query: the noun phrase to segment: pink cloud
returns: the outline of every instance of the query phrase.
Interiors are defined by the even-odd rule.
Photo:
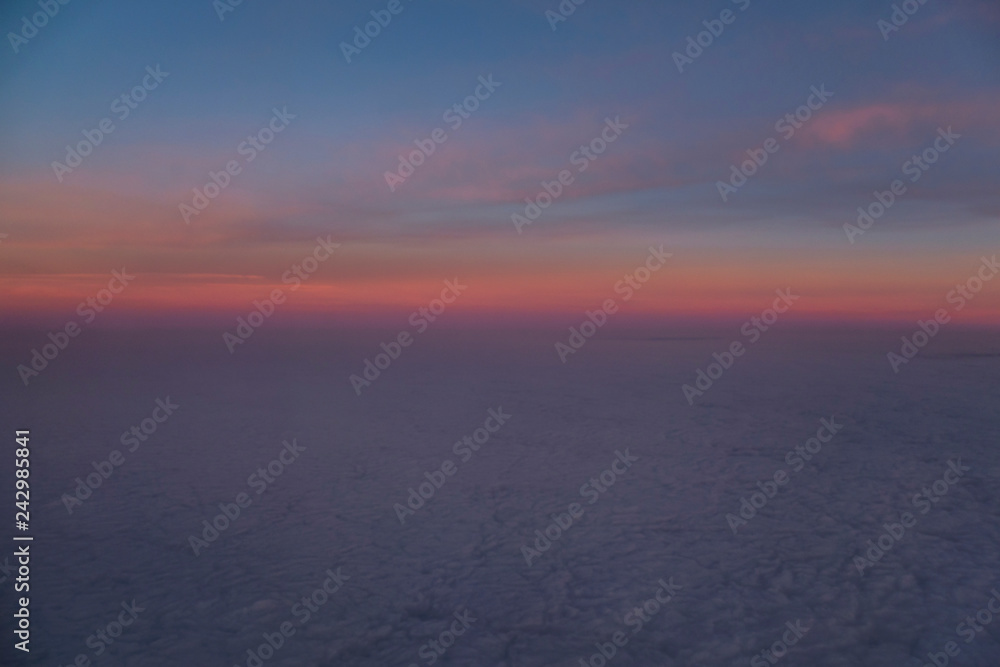
[[[912,117],[912,110],[899,105],[884,103],[878,103],[870,105],[841,111],[831,110],[816,117],[811,124],[805,127],[802,136],[815,142],[827,144],[842,148],[848,148],[867,133],[876,132],[888,132],[893,133],[908,125]]]
[[[881,101],[847,108],[826,108],[821,110],[798,131],[795,140],[806,145],[825,146],[843,150],[861,147],[893,147],[910,144],[916,133],[925,133],[940,127],[953,126],[957,132],[976,131],[976,136],[998,138],[994,114],[1000,100],[993,96],[954,102]]]

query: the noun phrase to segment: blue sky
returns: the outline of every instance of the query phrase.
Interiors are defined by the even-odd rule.
[[[198,273],[211,273],[210,255],[253,246],[253,257],[300,242],[321,231],[359,242],[385,244],[397,251],[439,239],[470,238],[466,254],[519,243],[509,218],[566,166],[573,151],[596,136],[606,118],[621,117],[630,127],[531,229],[535,238],[554,244],[569,239],[607,248],[662,236],[732,254],[735,238],[759,247],[802,247],[815,254],[840,253],[845,224],[898,176],[903,162],[933,141],[939,127],[953,126],[963,139],[922,177],[864,240],[880,252],[973,252],[996,241],[1000,82],[1000,10],[991,2],[927,3],[885,40],[877,23],[891,17],[893,3],[585,2],[553,30],[545,12],[559,9],[559,2],[526,0],[498,3],[400,1],[403,10],[348,64],[340,46],[389,2],[273,2],[246,0],[221,20],[209,0],[150,6],[114,0],[82,2],[67,3],[26,45],[0,48],[0,193],[8,204],[0,222],[18,259],[11,271],[28,275],[52,270],[39,259],[53,242],[88,247],[88,258],[65,270],[84,273],[121,245],[185,273],[197,268],[181,253],[194,245],[206,251]],[[179,218],[178,206],[237,153],[239,142],[266,125],[275,107],[297,118],[191,227]],[[472,94],[480,75],[492,75],[502,85],[397,192],[387,190],[384,174],[442,123],[442,112]],[[114,99],[140,82],[148,65],[170,74],[64,182],[57,182],[51,164],[104,117]],[[807,101],[811,87],[824,85],[835,94],[730,200],[722,201],[717,183],[775,132],[775,122]],[[726,9],[735,19],[681,73],[672,57]],[[39,11],[37,3],[17,0],[0,10],[4,33],[19,30],[22,17]]]

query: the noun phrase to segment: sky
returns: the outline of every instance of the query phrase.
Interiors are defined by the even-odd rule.
[[[930,317],[951,291],[1000,250],[1000,5],[982,0],[912,2],[910,16],[888,2],[567,2],[553,0],[341,2],[184,0],[158,5],[110,0],[71,0],[35,31],[24,24],[41,10],[37,1],[11,0],[0,13],[0,322],[61,324],[123,268],[136,276],[108,308],[108,321],[179,322],[232,317],[279,288],[289,293],[281,312],[290,320],[360,322],[400,318],[436,297],[448,278],[469,285],[456,310],[471,321],[560,320],[598,306],[646,259],[651,245],[673,255],[627,306],[624,317],[640,319],[744,318],[769,306],[776,288],[801,293],[794,317],[824,322],[898,322]],[[986,285],[961,315],[967,324],[1000,325],[1000,285]],[[293,293],[281,277],[313,252],[319,237],[341,245]],[[871,208],[899,180],[892,204],[864,230],[857,227],[858,207]],[[525,222],[527,203],[558,183],[561,172],[568,182],[534,220]],[[417,143],[434,148],[410,173],[397,171]],[[224,186],[202,211],[194,208],[213,173]],[[355,32],[380,17],[387,23],[362,42]],[[730,180],[734,169],[756,154],[744,183]],[[68,147],[91,151],[69,169]],[[934,164],[911,162],[928,150]]]

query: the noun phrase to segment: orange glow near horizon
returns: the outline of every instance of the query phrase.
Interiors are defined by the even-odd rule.
[[[270,277],[229,273],[142,273],[125,265],[137,278],[108,306],[117,318],[140,318],[153,314],[168,316],[235,314],[251,310],[254,299],[264,299],[280,288],[287,299],[279,309],[290,316],[350,314],[364,319],[364,313],[410,313],[439,296],[446,279],[456,279],[468,287],[450,310],[457,313],[495,315],[544,320],[599,308],[606,299],[615,298],[623,318],[672,317],[709,318],[757,314],[773,301],[775,290],[788,288],[801,297],[792,310],[793,317],[809,320],[892,321],[931,316],[936,309],[949,306],[944,297],[959,281],[972,276],[981,262],[964,254],[920,258],[898,256],[888,262],[878,253],[847,253],[838,262],[814,253],[721,251],[672,247],[673,257],[626,302],[622,278],[644,262],[647,246],[617,247],[596,253],[592,248],[578,251],[571,262],[549,263],[543,249],[511,262],[515,248],[488,249],[476,242],[458,252],[451,248],[455,269],[447,275],[434,268],[448,264],[416,251],[397,253],[396,259],[375,258],[375,249],[342,247],[342,255],[325,264],[299,288],[282,282],[280,268]],[[1,277],[0,310],[21,315],[20,319],[75,317],[77,305],[107,286],[109,273],[41,274],[8,274]],[[959,316],[969,324],[1000,324],[1000,284],[987,283]],[[271,257],[271,265],[288,267]]]

